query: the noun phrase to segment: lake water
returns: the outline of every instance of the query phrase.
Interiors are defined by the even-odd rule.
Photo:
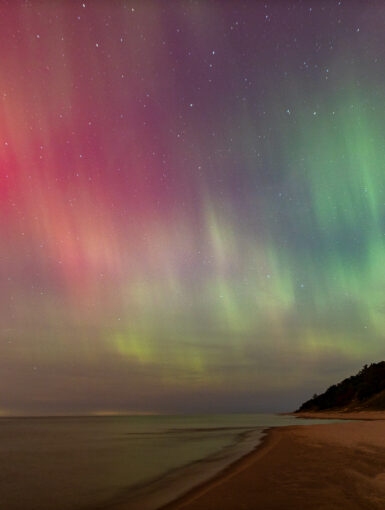
[[[266,428],[277,426],[323,423],[327,420],[302,420],[287,416],[261,414],[227,415],[95,417],[49,418],[0,418],[0,508],[6,510],[83,510],[120,508],[124,502],[128,510],[153,510],[217,473],[227,465],[251,451],[259,442]]]

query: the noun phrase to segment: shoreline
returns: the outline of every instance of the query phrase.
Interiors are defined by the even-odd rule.
[[[301,412],[295,413],[291,413],[292,416],[305,419],[330,419],[349,420],[368,421],[385,420],[385,411],[352,411],[346,410],[341,412],[335,411],[312,411]]]
[[[262,436],[259,443],[249,452],[237,460],[227,466],[213,477],[194,487],[182,495],[157,509],[158,510],[176,510],[199,498],[204,494],[238,474],[248,467],[249,464],[255,460],[255,456],[262,457],[277,442],[272,436],[274,431],[284,427],[268,427],[262,431]]]
[[[350,509],[380,509],[384,507],[385,497],[385,433],[385,412],[377,411],[364,412],[292,413],[294,417],[313,419],[332,419],[345,420],[344,423],[327,423],[319,425],[293,425],[285,427],[269,427],[265,429],[259,444],[250,452],[225,468],[212,478],[198,485],[165,505],[161,506],[158,510],[215,510],[219,508],[226,510],[254,510],[257,506],[266,510],[307,508]],[[337,464],[339,472],[347,472],[340,477],[330,477]],[[265,469],[269,464],[270,468],[268,477]],[[282,484],[282,478],[289,478],[286,482]],[[350,494],[355,491],[354,502]]]
[[[152,480],[123,490],[108,501],[83,510],[162,510],[186,495],[222,476],[229,470],[251,454],[262,444],[266,431],[269,427],[258,427],[244,430],[237,435],[237,440],[214,453],[201,459],[171,470]]]
[[[240,434],[235,442],[221,450],[209,456],[163,474],[159,477],[139,485],[122,490],[112,498],[91,510],[167,510],[175,507],[180,502],[196,498],[196,494],[208,490],[247,468],[249,458],[254,462],[255,455],[264,455],[266,448],[270,448],[270,437],[275,429],[303,426],[308,426],[307,421],[296,415],[285,413],[290,418],[290,425],[272,423],[270,419],[266,424],[245,431]],[[310,420],[315,424],[322,422],[316,415],[314,420]],[[299,418],[298,425],[293,418]],[[271,416],[283,416],[277,413]]]

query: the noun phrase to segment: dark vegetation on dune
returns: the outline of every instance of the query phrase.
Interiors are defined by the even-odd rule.
[[[330,410],[334,409],[351,411],[352,410],[385,410],[385,361],[377,363],[373,363],[369,366],[365,365],[357,374],[345,379],[339,383],[331,386],[325,392],[320,395],[315,395],[301,406],[296,412]]]

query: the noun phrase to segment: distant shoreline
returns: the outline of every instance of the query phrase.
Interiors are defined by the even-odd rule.
[[[383,509],[385,499],[385,412],[378,411],[343,413],[336,412],[292,413],[300,418],[353,420],[346,423],[281,427],[270,427],[254,450],[226,468],[219,474],[210,480],[196,487],[181,497],[158,510],[234,510],[240,508],[247,510],[262,508],[266,510],[275,510],[331,508],[358,510],[364,508]]]

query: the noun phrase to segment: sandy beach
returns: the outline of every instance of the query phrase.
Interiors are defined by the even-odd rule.
[[[252,510],[261,509],[265,510],[316,509],[329,510],[354,509],[385,509],[385,412],[363,412],[359,413],[302,413],[300,417],[335,418],[350,420],[363,420],[343,423],[275,428],[268,430],[262,444],[253,452],[229,468],[218,477],[195,489],[178,500],[166,506],[161,510]]]

